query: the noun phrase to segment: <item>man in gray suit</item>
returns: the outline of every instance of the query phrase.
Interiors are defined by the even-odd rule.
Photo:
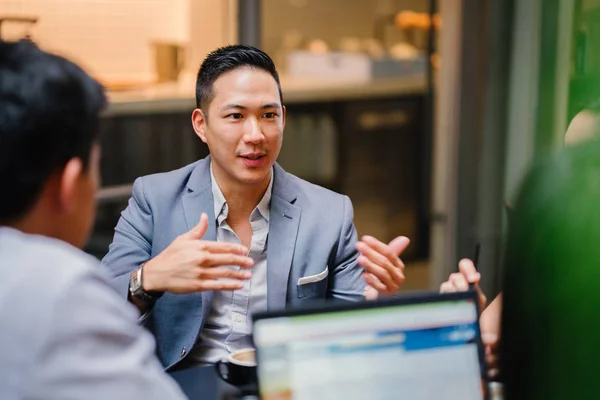
[[[143,177],[135,181],[132,196],[116,227],[114,240],[102,264],[110,269],[121,293],[146,313],[145,324],[156,337],[159,357],[166,369],[213,363],[235,350],[251,346],[251,313],[301,305],[309,301],[332,298],[353,301],[397,291],[404,279],[402,263],[398,256],[408,244],[408,238],[400,237],[388,245],[368,236],[358,242],[349,198],[309,183],[285,172],[276,162],[281,148],[286,110],[283,105],[279,78],[272,60],[264,52],[249,46],[236,45],[221,48],[208,55],[198,72],[196,92],[197,108],[191,116],[195,132],[211,151],[209,157],[175,171]]]
[[[184,399],[178,387],[164,372],[154,353],[155,345],[152,336],[137,324],[138,313],[134,306],[123,307],[123,302],[97,266],[98,262],[77,248],[84,244],[94,219],[95,197],[99,179],[100,150],[96,137],[99,114],[105,103],[104,91],[100,85],[74,64],[65,59],[41,51],[31,42],[4,42],[0,40],[0,186],[3,192],[0,201],[0,399]]]

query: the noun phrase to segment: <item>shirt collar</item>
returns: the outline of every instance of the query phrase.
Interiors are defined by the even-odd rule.
[[[219,226],[228,216],[228,206],[225,198],[214,176],[213,171],[212,163],[211,161],[210,168],[211,187],[214,201],[214,214]],[[270,215],[270,203],[272,192],[274,174],[273,167],[271,167],[271,176],[269,184],[265,193],[250,217],[251,221],[258,216],[262,216],[268,223]]]

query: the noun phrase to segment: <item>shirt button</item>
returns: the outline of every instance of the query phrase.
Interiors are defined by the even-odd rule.
[[[242,322],[244,321],[244,317],[238,314],[236,314],[234,318],[236,322]]]

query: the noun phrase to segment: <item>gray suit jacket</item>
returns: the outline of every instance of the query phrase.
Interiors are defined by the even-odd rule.
[[[361,300],[366,285],[361,277],[362,269],[357,263],[357,253],[355,246],[357,235],[353,222],[353,209],[349,198],[312,184],[285,172],[279,165],[275,163],[267,249],[267,301],[269,310],[300,305],[310,300],[332,298],[346,300]],[[216,240],[216,229],[209,167],[211,162],[208,157],[178,170],[139,178],[134,183],[133,194],[116,227],[114,239],[102,264],[111,271],[118,289],[123,296],[127,296],[130,273],[141,264],[159,254],[178,236],[193,228],[198,222],[202,213],[207,213],[210,221],[204,240]],[[158,355],[164,366],[169,369],[182,360],[194,345],[210,310],[212,291],[185,295],[166,294],[157,302],[145,323],[156,338]]]

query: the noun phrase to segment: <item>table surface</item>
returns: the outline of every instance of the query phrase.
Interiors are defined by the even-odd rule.
[[[214,366],[201,366],[177,371],[170,373],[171,377],[178,383],[187,397],[191,400],[232,400],[236,399],[251,400],[259,399],[253,396],[248,396],[242,397],[239,390],[233,386],[223,381],[217,374]]]

